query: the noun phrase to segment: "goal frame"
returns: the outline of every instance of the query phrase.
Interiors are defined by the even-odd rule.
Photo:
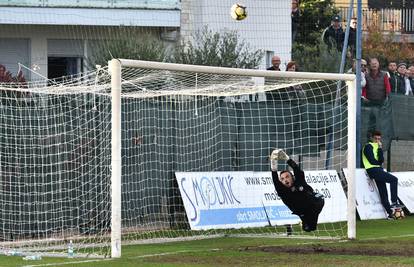
[[[113,59],[108,62],[111,79],[112,116],[111,119],[112,136],[111,145],[111,164],[112,168],[111,183],[111,258],[117,258],[121,257],[121,175],[122,166],[121,153],[121,107],[122,67],[154,69],[163,70],[217,74],[235,75],[268,78],[291,78],[317,80],[341,80],[346,82],[348,93],[348,119],[347,136],[348,148],[347,161],[349,173],[347,180],[348,184],[347,193],[347,235],[348,239],[356,239],[356,214],[355,191],[356,161],[356,103],[357,99],[356,80],[356,75],[352,74],[321,73],[303,72],[287,72],[232,68],[191,65],[124,59]]]

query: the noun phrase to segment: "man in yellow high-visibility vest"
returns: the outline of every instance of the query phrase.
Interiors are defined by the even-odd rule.
[[[392,220],[393,216],[394,210],[403,207],[398,204],[398,178],[387,172],[383,169],[382,165],[384,161],[381,138],[381,132],[375,130],[372,134],[371,141],[364,146],[362,156],[363,164],[368,176],[376,182],[382,204],[388,214],[388,218]],[[391,198],[392,204],[389,203],[387,190],[386,183],[390,183],[390,188]]]

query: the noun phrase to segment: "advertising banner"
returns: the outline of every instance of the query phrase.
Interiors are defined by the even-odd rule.
[[[198,230],[255,227],[274,225],[297,224],[300,220],[296,215],[292,215],[290,210],[286,207],[276,193],[270,172],[177,172],[176,177],[184,204],[191,229]],[[320,222],[333,222],[346,220],[346,198],[336,171],[315,171],[313,172],[305,172],[306,179],[313,188],[325,196],[325,206],[320,216]]]
[[[305,171],[305,179],[308,184],[317,192],[323,195],[325,199],[325,204],[323,209],[319,216],[318,222],[321,223],[347,221],[347,199],[337,172],[334,170],[323,170],[321,171]]]
[[[392,174],[398,178],[398,196],[403,203],[409,211],[410,213],[414,213],[414,172],[392,172]],[[389,190],[389,184],[387,184],[388,188]]]
[[[270,172],[177,172],[176,176],[181,194],[184,204],[191,229],[195,230],[236,228],[265,226],[271,224],[271,221],[282,221],[286,224],[291,223],[297,223],[299,220],[297,216],[292,215],[290,211],[277,196],[273,183]]]
[[[356,204],[357,210],[361,220],[379,219],[386,218],[387,214],[381,203],[379,196],[378,190],[374,181],[369,178],[366,173],[364,169],[357,169],[356,172],[355,182],[356,192]],[[348,169],[344,168],[343,171],[346,178],[348,179]]]

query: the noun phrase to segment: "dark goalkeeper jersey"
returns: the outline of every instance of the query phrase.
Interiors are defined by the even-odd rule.
[[[289,166],[293,169],[294,175],[294,183],[292,187],[288,188],[281,183],[279,179],[277,171],[272,171],[272,176],[276,191],[284,203],[294,214],[299,215],[304,214],[306,210],[311,209],[313,205],[320,197],[317,196],[312,187],[307,184],[304,173],[299,167],[294,160],[290,159],[287,162]]]

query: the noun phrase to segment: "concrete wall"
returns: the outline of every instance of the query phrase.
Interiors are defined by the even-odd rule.
[[[391,162],[391,171],[414,171],[414,141],[399,140],[394,140],[391,144],[391,154],[386,153],[385,157],[387,161],[390,160]],[[391,155],[391,158],[388,156]],[[387,166],[387,164],[384,165]]]

